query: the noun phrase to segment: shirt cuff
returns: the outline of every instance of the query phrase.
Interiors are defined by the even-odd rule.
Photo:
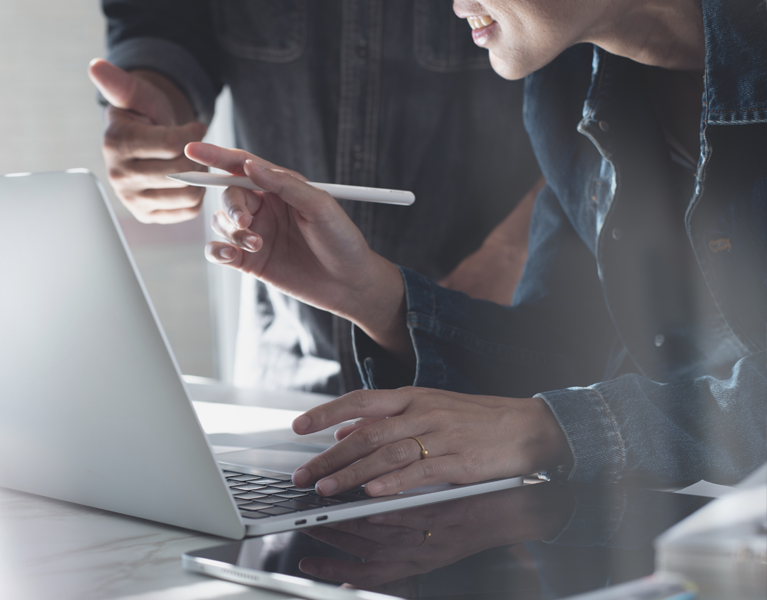
[[[155,71],[168,78],[184,92],[191,103],[198,119],[206,124],[210,122],[213,116],[218,89],[194,57],[182,47],[166,40],[157,38],[144,37],[128,39],[117,44],[110,49],[107,60],[125,70],[144,69]]]
[[[430,336],[425,333],[422,322],[423,317],[433,315],[435,303],[434,282],[412,270],[398,266],[404,282],[406,305],[406,325],[409,331],[416,359],[416,368],[415,377],[411,378],[406,368],[374,342],[359,328],[353,326],[353,337],[355,352],[355,359],[365,387],[369,389],[394,389],[404,386],[416,386],[437,389],[445,389],[447,378],[446,367]]]
[[[544,400],[556,418],[570,446],[574,462],[568,481],[588,482],[597,480],[606,481],[617,481],[624,468],[626,460],[625,449],[615,417],[609,409],[609,405],[595,387],[581,388],[574,387],[565,389],[536,394],[535,396]]]

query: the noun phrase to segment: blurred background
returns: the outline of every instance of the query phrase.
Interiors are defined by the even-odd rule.
[[[101,153],[102,120],[94,89],[85,71],[91,58],[105,56],[105,23],[98,0],[0,0],[0,174],[86,167],[96,174],[110,193],[110,199],[183,372],[187,374],[230,380],[231,374],[231,352],[236,321],[237,279],[233,274],[208,264],[203,255],[203,248],[209,229],[206,224],[217,199],[206,198],[206,211],[194,220],[178,225],[144,225],[135,220],[115,197],[108,183]],[[211,135],[224,142],[221,124],[226,122],[226,108],[219,110],[220,121],[211,128]],[[233,304],[229,311],[214,310],[228,300]]]

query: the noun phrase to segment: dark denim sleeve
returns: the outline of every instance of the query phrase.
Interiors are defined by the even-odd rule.
[[[605,308],[594,256],[573,229],[551,190],[545,187],[537,198],[531,223],[529,258],[523,277],[515,293],[513,306],[508,306],[472,299],[462,293],[446,289],[409,269],[401,268],[406,288],[407,323],[417,356],[416,381],[405,381],[398,365],[392,362],[359,331],[355,331],[355,342],[364,380],[368,387],[395,387],[399,385],[414,385],[461,392],[504,396],[529,397],[541,391],[573,385],[588,385],[604,378],[605,368],[616,334]]]
[[[198,118],[207,123],[212,117],[215,100],[223,85],[219,69],[219,49],[213,29],[213,22],[209,0],[102,0],[102,7],[108,23],[108,60],[125,69],[143,68],[159,72],[177,84],[186,94],[192,103]]]
[[[443,288],[412,271],[401,269],[406,286],[407,320],[417,359],[415,381],[404,381],[402,369],[359,332],[355,331],[358,358],[365,384],[371,388],[413,385],[460,392],[519,397],[538,395],[548,403],[568,439],[575,460],[570,481],[620,481],[628,478],[667,482],[707,480],[727,484],[743,479],[767,459],[765,428],[767,421],[767,367],[764,353],[744,357],[723,380],[711,376],[661,385],[639,375],[611,376],[609,342],[616,334],[605,311],[593,256],[572,231],[552,195],[545,190],[537,201],[531,225],[530,259],[511,308],[480,301]]]
[[[578,480],[637,478],[666,482],[706,480],[723,484],[733,484],[743,479],[767,460],[766,432],[767,414],[767,356],[762,351],[737,361],[729,376],[721,379],[707,376],[689,380],[663,384],[632,374],[584,388],[573,388],[541,393],[565,432],[576,459],[570,479]]]

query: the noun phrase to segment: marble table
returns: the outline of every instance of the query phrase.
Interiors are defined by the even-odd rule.
[[[97,600],[119,598],[125,600],[187,600],[273,598],[287,598],[282,595],[205,577],[184,571],[181,565],[181,555],[185,552],[227,542],[223,539],[104,511],[0,488],[0,600]],[[257,420],[247,418],[250,413],[263,415],[264,410],[248,406],[253,404],[274,409],[268,412],[270,419],[258,419],[260,429],[268,427],[270,437],[290,437],[290,432],[285,429],[296,414],[329,398],[310,394],[263,394],[212,384],[189,377],[189,387],[204,429],[213,437],[227,431],[242,435],[258,434],[260,430],[247,424]]]

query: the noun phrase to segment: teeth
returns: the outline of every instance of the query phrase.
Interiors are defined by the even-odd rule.
[[[490,25],[495,21],[492,18],[486,15],[478,16],[468,17],[467,20],[470,26],[473,30],[481,28]]]

